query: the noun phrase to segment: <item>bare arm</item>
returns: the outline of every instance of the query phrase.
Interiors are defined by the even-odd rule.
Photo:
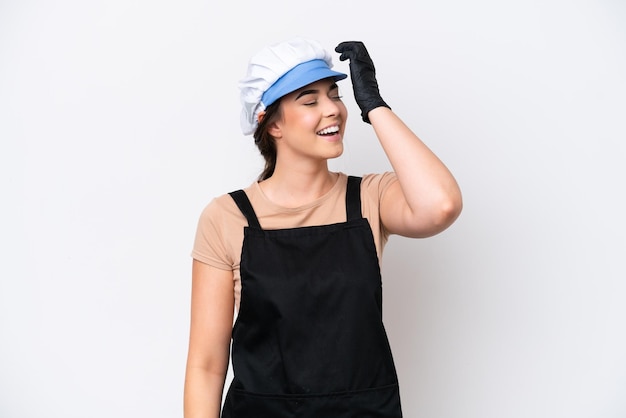
[[[387,107],[377,107],[367,114],[383,148],[399,180],[390,187],[383,196],[380,212],[381,219],[386,228],[392,233],[410,237],[426,237],[434,235],[448,228],[459,215],[462,209],[462,196],[456,180],[447,168],[433,152]]]
[[[234,291],[232,271],[221,270],[194,260],[192,270],[191,325],[184,391],[184,418],[219,418],[223,390],[229,359],[230,342],[234,315]]]

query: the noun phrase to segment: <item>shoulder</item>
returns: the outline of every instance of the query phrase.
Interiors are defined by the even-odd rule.
[[[205,206],[200,215],[198,222],[192,254],[193,258],[217,268],[226,270],[233,269],[238,263],[238,257],[240,250],[240,245],[243,238],[243,229],[248,224],[243,215],[229,194],[225,194],[214,198]]]
[[[231,216],[235,214],[242,215],[229,193],[214,197],[204,208],[201,213],[200,219],[206,221],[216,220]]]
[[[388,188],[397,181],[397,177],[394,172],[388,171],[390,172],[364,174],[362,177],[361,188],[362,197],[363,196],[376,200],[380,200]]]
[[[199,229],[207,229],[213,231],[220,230],[226,232],[231,228],[240,228],[248,223],[232,197],[229,193],[225,193],[214,198],[205,206],[201,212],[199,220]]]
[[[393,185],[397,180],[396,174],[392,172],[385,172],[381,173],[372,173],[363,175],[361,182],[361,199],[362,215],[368,219],[373,234],[379,260],[382,260],[382,251],[389,237],[389,233],[382,224],[380,217],[380,208],[382,198],[391,185]]]

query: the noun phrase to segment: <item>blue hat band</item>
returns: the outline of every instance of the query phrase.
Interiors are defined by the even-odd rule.
[[[336,81],[344,79],[348,76],[343,73],[332,71],[324,60],[320,59],[315,59],[297,65],[284,74],[265,91],[262,96],[261,101],[266,107],[270,105],[283,96],[309,84],[332,76]]]

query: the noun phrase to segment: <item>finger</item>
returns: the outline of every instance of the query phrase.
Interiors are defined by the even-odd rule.
[[[351,49],[356,47],[363,46],[363,43],[359,41],[344,41],[339,44],[336,49],[337,52],[341,52],[337,50],[338,49]]]
[[[342,61],[356,57],[358,50],[358,42],[354,41],[344,41],[339,44],[335,49],[335,51],[341,54],[339,58],[341,62]]]
[[[346,50],[346,49],[350,49],[354,41],[345,41],[340,43],[339,43],[335,49],[336,52],[340,53]]]

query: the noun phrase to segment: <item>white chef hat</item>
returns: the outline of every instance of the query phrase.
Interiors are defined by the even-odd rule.
[[[246,75],[239,83],[241,101],[243,108],[241,114],[241,125],[244,135],[251,135],[258,125],[258,114],[281,97],[313,82],[332,76],[336,80],[346,79],[346,74],[330,70],[333,66],[331,55],[319,43],[315,41],[298,37],[293,39],[264,48],[250,59]]]

